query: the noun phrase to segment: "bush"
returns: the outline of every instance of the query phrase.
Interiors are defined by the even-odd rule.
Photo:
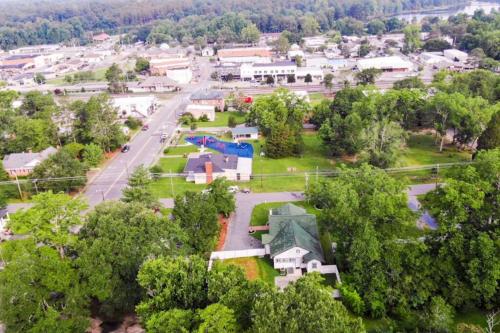
[[[208,122],[209,120],[208,116],[206,114],[202,114],[204,115],[200,116],[198,120],[202,122]]]
[[[196,130],[197,128],[197,124],[198,123],[195,122],[191,123],[190,128],[192,130]]]
[[[83,161],[90,167],[94,167],[98,166],[103,159],[104,156],[102,148],[95,144],[91,143],[91,144],[86,145],[83,150]]]
[[[357,292],[356,290],[352,289],[346,284],[341,284],[339,289],[342,295],[342,301],[350,311],[357,315],[362,315],[365,309],[365,305],[363,300]]]
[[[125,122],[125,125],[129,128],[133,130],[134,130],[142,126],[142,121],[136,118],[129,116]]]
[[[232,128],[236,127],[237,123],[236,122],[236,118],[232,115],[228,117],[228,124],[227,122],[228,127]]]
[[[190,113],[186,113],[181,116],[180,120],[179,120],[182,125],[190,125],[193,121],[194,123],[194,118],[192,114]]]

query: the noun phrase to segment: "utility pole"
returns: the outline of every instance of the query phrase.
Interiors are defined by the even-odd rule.
[[[175,198],[174,186],[173,184],[172,173],[170,169],[169,171],[170,175],[170,179],[171,187],[172,197]]]
[[[34,183],[35,189],[37,194],[39,194],[37,184],[37,180],[35,179],[33,183]]]
[[[17,185],[17,186],[19,193],[21,201],[23,199],[22,197],[22,193],[18,177],[17,178],[17,173],[14,173]]]

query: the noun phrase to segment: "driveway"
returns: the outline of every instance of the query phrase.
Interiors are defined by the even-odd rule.
[[[228,234],[224,248],[225,251],[234,250],[241,250],[253,248],[261,248],[262,246],[261,242],[249,235],[248,230],[250,223],[251,215],[254,207],[259,204],[271,202],[287,202],[304,200],[300,193],[292,192],[275,192],[273,193],[252,193],[246,194],[240,193],[236,194],[236,210],[231,219],[228,230]]]

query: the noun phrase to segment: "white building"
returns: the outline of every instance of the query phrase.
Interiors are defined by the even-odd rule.
[[[387,57],[380,57],[359,59],[357,62],[357,67],[360,71],[365,69],[374,68],[389,72],[400,72],[411,71],[414,66],[410,61],[404,60],[398,56],[389,56]]]
[[[290,49],[287,53],[288,59],[293,59],[298,56],[299,57],[304,58],[304,52],[301,50],[299,45],[295,44],[293,44],[290,48]]]
[[[145,119],[155,112],[157,107],[156,100],[155,96],[151,95],[146,96],[137,96],[115,97],[112,100],[112,104],[117,110],[119,117],[124,119],[129,117],[129,116],[140,119]]]
[[[275,82],[282,81],[286,81],[287,76],[291,75],[295,77],[297,67],[295,63],[290,61],[281,61],[283,62],[266,63],[242,64],[240,68],[240,75],[241,79],[245,81],[254,80],[264,80],[271,75],[275,80]]]
[[[196,184],[210,184],[213,180],[223,177],[231,181],[249,181],[252,171],[252,158],[245,158],[232,155],[205,153],[191,153],[188,157],[188,161],[184,169],[184,173],[187,174],[186,181],[193,182]]]
[[[215,119],[215,106],[211,105],[191,104],[186,107],[185,112],[185,113],[189,113],[197,120],[205,115],[208,119],[208,121],[214,121]]]
[[[468,54],[459,50],[455,49],[447,49],[443,51],[444,58],[445,57],[453,61],[458,62],[458,61],[465,62],[468,58]]]
[[[178,69],[170,69],[166,71],[166,77],[178,83],[179,84],[187,84],[191,82],[192,78],[192,70],[189,68],[182,68]]]
[[[305,80],[305,77],[309,74],[311,75],[313,80],[320,81],[324,80],[324,74],[322,69],[321,68],[313,67],[298,67],[296,73],[296,79],[299,80]]]
[[[212,47],[208,47],[208,46],[204,48],[201,51],[201,55],[204,57],[210,57],[214,56],[214,49]]]

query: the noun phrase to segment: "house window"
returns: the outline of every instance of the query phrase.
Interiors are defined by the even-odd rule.
[[[300,254],[300,249],[297,249],[296,252],[298,254]]]
[[[312,263],[312,269],[317,269],[317,263]]]

